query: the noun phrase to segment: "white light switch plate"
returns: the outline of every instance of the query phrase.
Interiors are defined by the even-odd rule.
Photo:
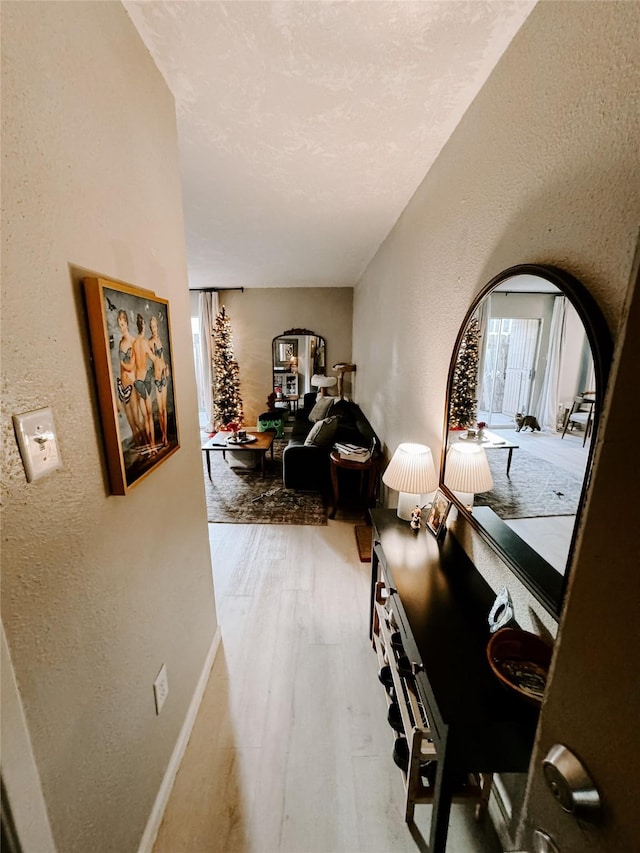
[[[13,416],[13,422],[25,470],[27,481],[32,482],[61,467],[61,461],[58,449],[52,410],[49,407]]]
[[[156,714],[159,715],[167,698],[168,692],[168,682],[166,664],[163,663],[161,668],[154,682],[153,686],[156,710]]]

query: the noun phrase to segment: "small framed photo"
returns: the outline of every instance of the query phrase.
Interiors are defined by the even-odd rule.
[[[85,278],[84,284],[92,357],[96,378],[106,456],[112,495],[124,495],[179,449],[178,428],[168,301],[157,296],[153,292],[102,278]]]
[[[446,521],[451,505],[451,501],[439,490],[437,490],[427,516],[426,521],[426,526],[437,539],[443,535],[446,529]]]

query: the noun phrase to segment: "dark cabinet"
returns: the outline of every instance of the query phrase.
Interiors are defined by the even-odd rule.
[[[485,813],[493,772],[525,772],[529,764],[539,712],[504,690],[493,677],[486,658],[486,645],[490,635],[486,619],[496,596],[450,533],[440,542],[424,530],[414,531],[391,510],[371,510],[373,525],[370,632],[379,667],[389,667],[393,690],[387,690],[388,700],[398,702],[406,765],[402,771],[406,790],[405,819],[411,822],[416,804],[433,803],[430,842],[431,853],[445,852],[450,806],[457,799],[475,799],[479,818]]]

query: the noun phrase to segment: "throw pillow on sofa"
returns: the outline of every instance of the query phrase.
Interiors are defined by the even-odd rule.
[[[332,397],[324,396],[317,400],[308,417],[309,421],[316,423],[328,417],[334,402],[334,398]]]
[[[331,445],[338,425],[338,419],[335,417],[329,417],[315,423],[306,438],[304,442],[306,446],[310,445],[324,447]]]

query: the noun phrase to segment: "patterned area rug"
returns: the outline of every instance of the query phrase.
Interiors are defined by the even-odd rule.
[[[579,478],[519,448],[514,450],[510,474],[510,478],[506,476],[507,453],[489,450],[487,454],[494,481],[494,489],[490,492],[476,495],[474,501],[475,506],[488,506],[503,519],[509,519],[575,515],[583,482]]]
[[[327,512],[321,494],[314,492],[299,492],[284,488],[282,480],[282,452],[287,443],[286,439],[275,439],[274,444],[274,460],[267,454],[265,464],[265,477],[262,478],[259,465],[254,469],[231,468],[220,452],[210,453],[212,482],[208,477],[203,453],[203,473],[209,522],[275,524],[327,525]]]

